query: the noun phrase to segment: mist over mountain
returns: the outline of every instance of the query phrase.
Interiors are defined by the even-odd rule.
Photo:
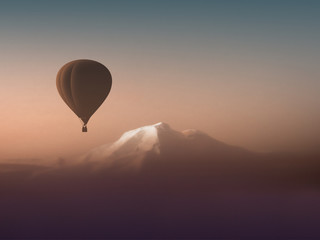
[[[0,226],[0,238],[150,238],[156,239],[171,238],[220,238],[279,237],[284,238],[291,237],[320,236],[320,232],[316,223],[320,221],[320,213],[317,204],[320,200],[320,171],[319,156],[315,154],[257,153],[221,142],[202,132],[192,129],[180,132],[173,130],[167,123],[158,123],[125,132],[116,142],[97,147],[73,159],[58,159],[45,166],[37,165],[38,160],[23,164],[22,160],[0,165],[0,214],[2,218]]]
[[[319,155],[315,154],[271,153],[262,153],[252,152],[243,148],[223,143],[200,131],[194,129],[190,129],[179,132],[171,128],[167,123],[159,122],[159,123],[139,128],[125,132],[118,140],[111,144],[106,144],[95,148],[73,160],[72,164],[63,170],[68,171],[79,171],[91,175],[101,175],[106,176],[111,175],[126,176],[133,175],[141,177],[147,177],[153,180],[163,178],[192,177],[198,179],[206,178],[219,180],[221,189],[227,186],[240,186],[258,188],[263,185],[275,188],[287,186],[295,187],[307,185],[316,186],[320,183],[319,173],[320,166]],[[53,171],[60,171],[59,167]]]

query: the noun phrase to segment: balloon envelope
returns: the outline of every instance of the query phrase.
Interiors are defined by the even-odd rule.
[[[104,101],[108,95],[110,91],[112,83],[112,78],[108,69],[100,63],[92,60],[75,60],[64,65],[59,71],[57,75],[56,82],[57,88],[60,95],[64,101],[70,108],[83,122],[83,131],[86,131],[86,125],[91,117]]]

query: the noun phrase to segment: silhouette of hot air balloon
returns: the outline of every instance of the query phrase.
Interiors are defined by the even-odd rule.
[[[64,65],[59,71],[57,75],[56,82],[57,88],[60,95],[64,101],[69,107],[81,120],[83,124],[82,131],[87,133],[87,124],[90,118],[105,100],[110,91],[112,83],[112,78],[108,69],[100,63],[92,60],[75,60]]]

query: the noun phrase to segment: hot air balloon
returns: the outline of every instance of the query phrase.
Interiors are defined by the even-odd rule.
[[[80,60],[72,61],[64,65],[59,71],[56,78],[56,83],[59,94],[72,111],[79,117],[83,125],[82,128],[82,132],[87,132],[87,123],[91,117],[101,105],[107,97],[110,91],[112,84],[112,78],[108,69],[100,63],[92,60]]]

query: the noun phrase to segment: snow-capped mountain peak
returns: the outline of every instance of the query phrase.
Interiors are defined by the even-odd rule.
[[[149,151],[153,149],[156,153],[160,153],[159,145],[158,130],[160,128],[169,128],[169,125],[161,122],[156,124],[142,127],[126,132],[120,137],[120,139],[115,142],[111,147],[113,151],[121,150],[125,150],[127,152],[131,152],[132,150],[137,151]]]

